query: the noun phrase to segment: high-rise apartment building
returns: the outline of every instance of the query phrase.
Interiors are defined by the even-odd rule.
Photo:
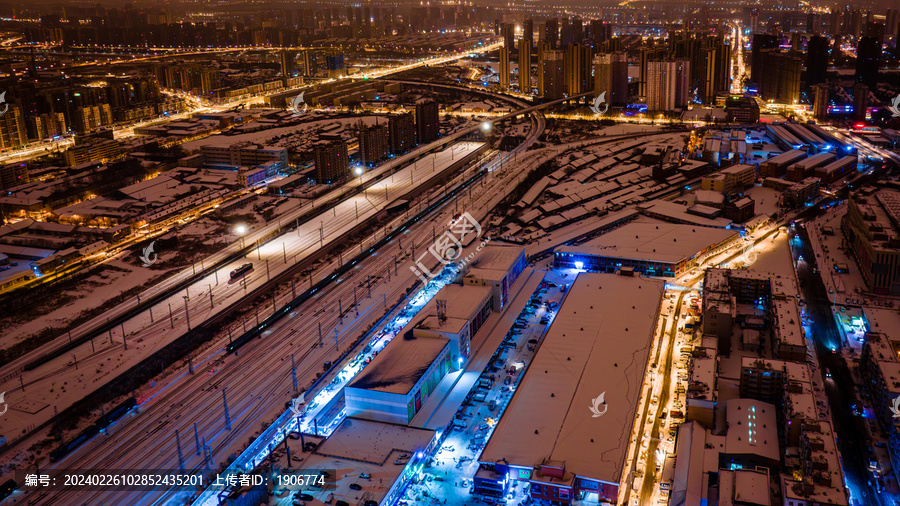
[[[27,141],[26,126],[19,105],[9,105],[7,112],[0,117],[0,149],[4,149],[15,148],[24,145]]]
[[[539,42],[538,65],[538,90],[541,97],[546,100],[553,100],[564,98],[565,89],[564,66],[565,55],[564,51],[554,49],[550,49],[551,45],[550,42]]]
[[[600,20],[591,20],[589,27],[590,29],[590,35],[594,51],[598,51],[601,45],[612,37],[612,25],[604,23]]]
[[[821,33],[822,25],[822,15],[814,12],[809,12],[807,15],[806,32],[813,34],[817,34]]]
[[[501,34],[504,41],[504,45],[507,49],[510,54],[514,51],[515,39],[515,25],[512,23],[505,23],[501,25]]]
[[[620,107],[627,105],[628,93],[628,71],[627,54],[623,52],[603,53],[596,55],[594,62],[594,90],[597,95],[606,92],[606,99],[611,106]]]
[[[812,37],[808,40],[807,57],[806,61],[807,71],[807,76],[806,85],[811,86],[826,82],[826,76],[828,64],[829,38],[817,35]]]
[[[510,47],[504,45],[499,48],[499,85],[501,90],[506,90],[509,88],[510,78]]]
[[[346,75],[347,71],[345,65],[344,55],[339,53],[328,55],[325,56],[325,63],[327,74],[329,78],[337,78]]]
[[[765,99],[770,99],[782,104],[794,104],[799,101],[800,83],[802,60],[798,57],[783,53],[776,49],[770,49],[760,52],[760,59],[762,67],[758,73],[759,94]]]
[[[582,44],[576,43],[570,43],[565,50],[565,57],[564,66],[567,95],[572,96],[593,90],[592,75],[592,67],[591,48]]]
[[[827,117],[828,97],[828,85],[824,83],[821,83],[814,86],[815,93],[814,100],[814,117],[819,120],[823,120]]]
[[[523,33],[522,38],[519,43],[519,51],[521,51],[523,46],[526,45],[530,48],[534,47],[534,20],[530,18],[523,21]]]
[[[282,78],[294,77],[296,74],[296,54],[294,51],[286,50],[282,50],[279,54],[280,58]]]
[[[724,43],[723,38],[710,36],[697,40],[690,56],[692,75],[692,87],[697,89],[699,99],[704,103],[710,104],[715,103],[717,94],[728,91],[728,80],[730,75],[731,55],[730,45]]]
[[[528,41],[524,37],[519,41],[518,64],[519,88],[521,93],[530,95],[532,92],[532,69],[531,62],[532,48]]]
[[[576,18],[572,20],[572,34],[573,42],[580,44],[584,44],[584,31],[583,22],[581,18]]]
[[[390,142],[389,127],[387,123],[376,124],[376,125],[366,127],[364,126],[359,129],[359,143],[360,161],[370,166],[388,157],[390,149]]]
[[[777,49],[779,41],[775,35],[755,33],[753,36],[751,44],[750,79],[752,83],[759,83],[760,79],[759,74],[763,65],[762,58],[762,51],[769,49]]]
[[[557,49],[559,46],[559,26],[558,19],[552,18],[546,21],[544,25],[544,33],[543,40],[550,44],[550,49]]]
[[[329,183],[338,181],[349,175],[349,159],[347,145],[345,141],[341,140],[337,140],[321,146],[317,146],[314,150],[315,171],[317,183]]]
[[[573,41],[573,35],[572,26],[568,17],[564,17],[561,21],[560,34],[560,40],[559,49],[565,50]]]
[[[647,101],[648,111],[667,112],[686,107],[689,100],[690,64],[686,59],[663,61],[653,61],[648,63]]]
[[[412,113],[397,115],[393,115],[389,116],[390,147],[391,152],[395,154],[400,154],[405,153],[412,149],[416,143],[416,132],[415,125]]]
[[[865,120],[869,93],[869,87],[863,83],[859,82],[854,84],[853,89],[854,119],[858,121],[861,121]]]
[[[417,143],[424,144],[436,140],[439,134],[439,112],[437,102],[431,101],[426,101],[416,104],[416,121]]]
[[[301,53],[301,57],[303,62],[303,75],[306,77],[311,77],[316,76],[317,72],[316,63],[317,62],[315,54],[310,50],[306,50]]]
[[[640,71],[639,96],[643,99],[645,99],[647,95],[647,85],[649,78],[649,63],[653,61],[659,61],[665,59],[667,55],[667,51],[665,47],[661,46],[652,46],[641,49]]]
[[[859,39],[857,47],[856,80],[873,87],[877,84],[878,77],[881,61],[881,54],[882,50],[881,45],[875,37],[863,37]]]

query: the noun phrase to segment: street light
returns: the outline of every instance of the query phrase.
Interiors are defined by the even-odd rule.
[[[241,247],[244,248],[244,236],[249,232],[249,228],[246,224],[242,223],[237,223],[233,229],[233,233],[241,238]]]
[[[484,133],[488,133],[492,131],[493,125],[491,121],[486,120],[484,121],[483,121],[480,127],[481,129]]]

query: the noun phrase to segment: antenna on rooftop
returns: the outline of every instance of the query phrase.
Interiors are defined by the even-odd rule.
[[[447,300],[443,299],[436,300],[436,304],[438,315],[438,321],[442,324],[446,321],[447,317],[446,313],[447,311]]]

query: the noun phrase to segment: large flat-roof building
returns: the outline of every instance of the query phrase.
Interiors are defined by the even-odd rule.
[[[349,415],[393,423],[408,424],[419,410],[441,380],[455,365],[451,363],[450,340],[438,337],[421,337],[398,335],[365,367],[355,379],[344,388],[346,407]]]
[[[758,466],[766,467],[775,472],[779,471],[780,455],[776,406],[753,399],[728,399],[726,407],[727,430],[724,450],[720,456],[720,467],[731,468],[754,468]]]
[[[624,267],[629,267],[648,275],[670,277],[678,276],[696,266],[704,259],[726,249],[739,235],[737,230],[665,223],[629,223],[583,244],[575,246],[561,246],[555,249],[555,260],[557,265],[603,272],[613,272]]]
[[[494,471],[475,476],[476,493],[504,495],[510,479],[530,483],[530,497],[535,504],[571,504],[578,500],[620,502],[620,484],[631,476],[624,471],[642,385],[648,375],[647,362],[664,286],[661,280],[581,272],[573,282],[556,317],[479,460],[483,467]],[[603,416],[594,416],[593,405]]]
[[[494,310],[492,287],[449,284],[441,288],[419,312],[377,355],[344,390],[349,415],[394,423],[409,424],[446,374],[465,365],[471,354],[471,341]]]
[[[805,158],[807,154],[806,150],[797,149],[793,149],[767,159],[760,164],[760,174],[762,178],[771,177],[781,177],[785,175],[787,171],[787,167]]]
[[[328,504],[337,501],[361,505],[370,500],[380,504],[394,504],[401,496],[407,485],[438,442],[437,433],[431,430],[350,417],[346,417],[329,437],[318,446],[312,454],[305,455],[297,473],[303,474],[303,470],[328,470],[332,477],[326,486],[304,489],[315,498],[307,502],[310,506]],[[360,479],[361,472],[369,475],[368,479]],[[360,490],[352,489],[351,484],[360,485]],[[341,472],[337,470],[352,470],[352,472]]]

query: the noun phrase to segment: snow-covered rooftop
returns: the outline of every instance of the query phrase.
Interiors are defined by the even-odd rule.
[[[470,266],[468,274],[473,276],[479,279],[496,281],[502,279],[520,256],[523,254],[524,248],[520,246],[496,244],[491,244],[480,251],[468,265]]]
[[[824,421],[819,421],[820,434],[809,430],[808,434],[817,441],[816,446],[821,444],[822,450],[814,450],[810,452],[810,458],[816,462],[816,471],[830,477],[830,485],[806,481],[806,487],[800,482],[794,482],[789,475],[782,475],[783,483],[782,489],[785,499],[793,501],[797,504],[826,504],[845,505],[849,504],[841,467],[832,430],[831,423]]]
[[[758,506],[770,506],[770,490],[769,475],[765,467],[759,469],[745,469],[723,470],[719,472],[720,481],[719,506],[751,505]]]
[[[660,281],[606,274],[581,273],[573,283],[539,350],[479,460],[493,463],[505,458],[510,465],[531,467],[547,459],[565,462],[567,473],[616,484],[620,482],[642,382],[646,371],[647,357],[659,309],[664,283]],[[596,398],[603,395],[606,404],[597,406],[606,413],[599,417],[593,416],[591,408]]]
[[[482,306],[482,302],[491,295],[491,288],[486,286],[468,285],[447,284],[438,291],[438,292],[420,312],[421,316],[437,314],[437,300],[444,300],[447,302],[446,309],[446,316],[458,318],[471,319],[474,315]]]
[[[780,455],[777,428],[776,409],[774,405],[753,399],[732,399],[727,401],[726,416],[728,426],[725,453],[732,455],[758,455],[773,461],[780,461]]]
[[[652,200],[636,206],[642,213],[670,221],[708,227],[712,227],[725,228],[733,222],[724,218],[719,218],[709,219],[694,215],[689,214],[686,207],[669,201],[659,200]]]
[[[413,456],[421,450],[426,450],[434,443],[435,431],[349,417],[338,426],[330,437],[323,442],[314,453],[305,456],[297,473],[302,475],[305,470],[327,470],[331,476],[329,485],[318,491],[311,489],[305,490],[314,496],[314,500],[306,502],[311,506],[342,501],[352,504],[363,504],[365,498],[381,503],[399,477],[411,466],[415,465]],[[360,485],[360,490],[351,489],[351,484]],[[360,478],[361,473],[369,474],[369,478]],[[406,461],[414,464],[402,465]]]
[[[411,453],[426,448],[434,437],[435,432],[431,430],[405,426],[377,421],[348,417],[337,427],[330,437],[323,442],[316,451],[318,455],[334,457],[356,461],[361,461],[378,464],[385,464],[391,453],[396,450]]]
[[[620,227],[583,244],[575,246],[562,246],[556,251],[580,254],[646,260],[660,262],[676,263],[694,256],[709,247],[737,237],[739,233],[734,230],[664,223],[647,223],[633,222]]]
[[[435,337],[416,337],[401,335],[394,338],[360,373],[347,387],[398,394],[407,394],[413,387],[450,342],[447,338]]]

